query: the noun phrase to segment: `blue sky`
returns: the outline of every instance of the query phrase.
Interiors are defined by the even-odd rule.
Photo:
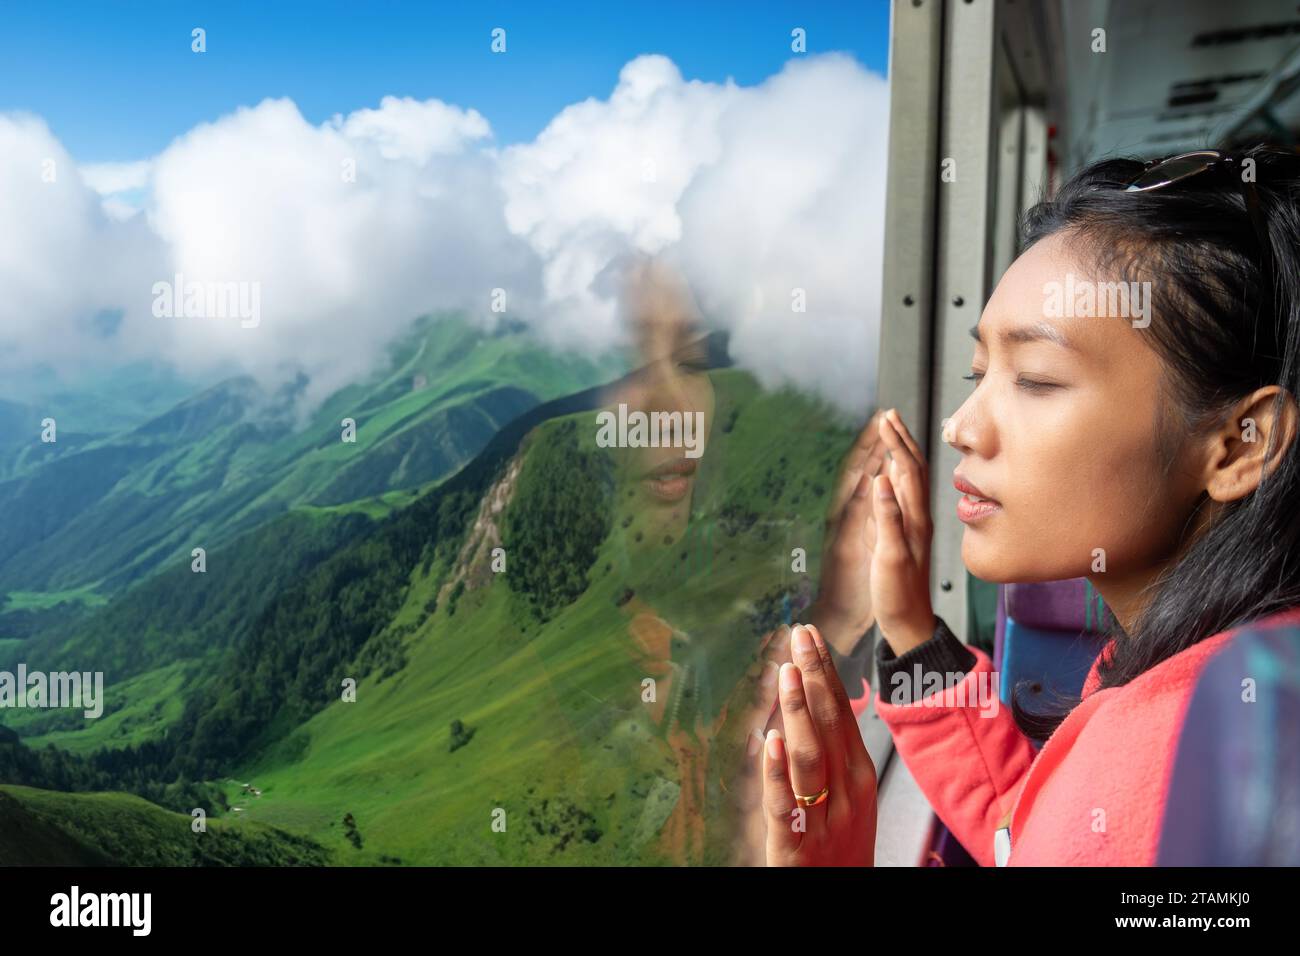
[[[883,75],[888,58],[888,0],[810,3],[718,0],[710,2],[439,3],[384,0],[202,3],[99,1],[0,5],[0,110],[23,110],[42,116],[79,163],[147,159],[193,126],[268,97],[290,96],[311,123],[378,103],[385,94],[437,99],[478,110],[490,121],[498,145],[531,140],[565,104],[610,94],[621,66],[640,53],[661,52],[675,61],[686,78],[753,84],[778,71],[790,56],[790,29],[806,29],[809,53],[843,50]],[[495,56],[489,47],[493,27],[507,29],[507,54]],[[207,53],[192,54],[190,32],[196,25],[207,30]]]

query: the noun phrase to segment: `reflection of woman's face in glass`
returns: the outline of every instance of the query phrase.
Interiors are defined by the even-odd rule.
[[[636,363],[639,367],[610,398],[609,404],[617,412],[619,404],[625,405],[628,417],[638,411],[663,423],[660,447],[629,447],[623,451],[624,486],[632,488],[642,506],[664,509],[683,519],[689,514],[692,492],[712,424],[715,402],[714,389],[707,373],[708,348],[696,322],[693,304],[686,289],[661,269],[649,265],[635,275],[628,294],[637,350]]]

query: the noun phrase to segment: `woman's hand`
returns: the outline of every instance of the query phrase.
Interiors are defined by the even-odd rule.
[[[770,730],[763,750],[763,802],[766,827],[765,854],[768,865],[804,866],[831,865],[873,866],[876,822],[876,772],[822,636],[814,626],[796,625],[792,630],[791,643],[793,662],[782,665],[779,677],[779,701],[786,731]]]
[[[885,463],[887,450],[881,435],[884,413],[877,412],[858,436],[843,460],[826,517],[818,596],[812,606],[807,609],[806,619],[814,621],[826,640],[841,653],[848,654],[874,621],[870,583],[871,554],[870,543],[875,539],[874,520],[869,494],[873,480]]]
[[[933,637],[935,618],[930,597],[930,553],[933,528],[929,510],[929,484],[926,460],[895,409],[880,418],[880,435],[891,456],[885,472],[875,476],[869,495],[872,503],[872,520],[869,527],[870,577],[871,603],[881,634],[897,656]]]
[[[933,635],[934,617],[929,594],[931,531],[928,472],[925,458],[895,409],[875,414],[845,458],[827,516],[819,593],[806,615],[835,649],[846,655],[874,621],[895,653],[900,655]]]

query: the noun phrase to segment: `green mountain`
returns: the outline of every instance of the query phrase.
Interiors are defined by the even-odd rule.
[[[60,374],[46,365],[7,370],[0,384],[0,409],[6,402],[33,411],[36,416],[26,415],[15,424],[14,433],[26,440],[39,431],[41,418],[52,417],[61,422],[76,422],[77,430],[87,434],[106,435],[128,430],[160,414],[216,380],[192,379],[181,375],[163,362],[138,361],[124,365],[69,369]],[[0,445],[6,444],[9,430],[2,411],[0,411]]]
[[[550,355],[517,330],[489,336],[452,317],[422,320],[393,351],[391,366],[372,381],[334,393],[302,427],[293,419],[298,386],[268,397],[247,379],[227,380],[127,431],[93,438],[74,416],[59,419],[59,442],[43,445],[29,427],[21,446],[8,445],[8,477],[0,481],[0,512],[6,516],[0,543],[0,592],[8,595],[5,611],[38,611],[115,594],[165,566],[188,565],[195,546],[211,551],[296,506],[331,507],[400,490],[412,491],[450,474],[475,455],[501,426],[540,402],[587,387],[608,377],[609,369],[582,359]],[[0,420],[13,442],[14,420],[27,424],[32,408],[3,406]],[[22,636],[32,630],[19,623],[11,634],[0,615],[0,638]],[[343,442],[341,421],[356,421],[356,443]]]
[[[759,637],[812,596],[825,503],[840,457],[853,437],[827,410],[792,392],[764,393],[748,375],[727,369],[710,373],[716,403],[715,422],[684,521],[667,527],[660,512],[646,507],[617,452],[596,448],[594,411],[610,394],[596,388],[533,407],[497,431],[470,463],[413,496],[394,492],[346,504],[301,504],[210,552],[205,576],[175,566],[27,647],[71,667],[107,670],[108,707],[98,722],[42,711],[10,711],[5,717],[31,747],[56,744],[116,780],[185,781],[222,786],[236,824],[261,823],[320,845],[336,864],[721,862],[728,848],[714,777],[735,755],[717,751],[697,768],[707,778],[699,786],[680,753],[708,751]],[[664,688],[663,703],[647,712],[642,684],[658,658],[646,649],[646,627],[669,634],[672,662],[654,676]],[[493,567],[495,546],[504,547],[505,570]],[[345,681],[356,681],[356,700],[344,700]],[[797,548],[807,556],[806,570],[791,559]]]
[[[631,492],[616,462],[602,472],[590,411],[551,419],[532,432],[520,451],[497,469],[450,561],[444,551],[415,567],[393,619],[356,658],[321,676],[322,699],[341,675],[362,673],[353,704],[336,699],[274,742],[262,735],[237,774],[258,784],[264,796],[245,807],[248,817],[320,839],[344,863],[374,863],[381,857],[419,864],[606,864],[725,861],[731,843],[713,791],[700,798],[701,834],[666,837],[674,808],[688,809],[690,782],[676,755],[685,740],[707,745],[717,739],[716,724],[760,637],[781,620],[786,600],[797,608],[812,595],[825,505],[840,457],[853,437],[823,410],[790,393],[765,394],[740,371],[713,372],[718,421],[701,467],[688,524],[670,531]],[[673,662],[664,712],[675,716],[675,732],[650,718],[641,694],[652,659],[642,645],[646,622],[669,629]],[[389,641],[401,649],[401,668],[388,672],[360,668],[366,649]],[[350,845],[331,823],[350,813],[364,842]],[[499,536],[511,566],[492,574],[488,544]],[[795,547],[808,555],[807,572],[791,570]],[[604,518],[579,534],[578,513]],[[503,813],[505,833],[490,825]]]
[[[67,794],[16,786],[0,786],[0,866],[318,866],[328,863],[328,854],[312,841],[244,820],[207,821],[203,833],[192,830],[192,816],[169,812],[135,796],[119,793]]]
[[[186,696],[210,677],[226,650],[247,640],[263,609],[279,592],[290,589],[323,561],[372,532],[385,504],[379,500],[357,504],[354,508],[296,508],[209,554],[207,572],[195,575],[188,564],[165,569],[94,612],[46,621],[36,637],[0,650],[0,669],[12,670],[18,660],[43,671],[103,671],[106,675],[104,717],[87,722],[79,711],[48,709],[10,709],[4,722],[38,747],[53,743],[78,753],[137,744],[159,737],[180,716]]]

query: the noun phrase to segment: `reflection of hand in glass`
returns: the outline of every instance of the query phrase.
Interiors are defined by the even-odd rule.
[[[762,865],[764,829],[761,781],[757,757],[765,739],[767,727],[774,721],[779,730],[782,726],[778,703],[777,681],[781,664],[791,662],[789,628],[784,625],[766,635],[759,648],[758,658],[735,688],[719,715],[714,735],[713,756],[722,771],[721,781],[729,823],[724,831],[733,842],[730,862],[734,865]]]
[[[781,665],[790,661],[789,628],[782,626],[765,636],[752,663],[715,716],[707,719],[696,709],[691,724],[675,722],[665,728],[665,738],[675,757],[679,774],[680,795],[660,832],[661,843],[669,858],[679,864],[703,862],[705,853],[726,858],[733,864],[762,865],[763,857],[762,793],[757,760],[768,725],[783,727],[777,706],[777,676]],[[648,674],[655,674],[662,693],[649,706],[652,719],[658,724],[669,716],[665,712],[676,675],[666,663],[671,630],[661,618],[642,610],[629,626],[639,667]],[[714,808],[709,783],[709,774],[719,775],[722,805]],[[711,839],[714,850],[706,850],[705,838]],[[713,817],[711,810],[720,810],[720,818]]]

